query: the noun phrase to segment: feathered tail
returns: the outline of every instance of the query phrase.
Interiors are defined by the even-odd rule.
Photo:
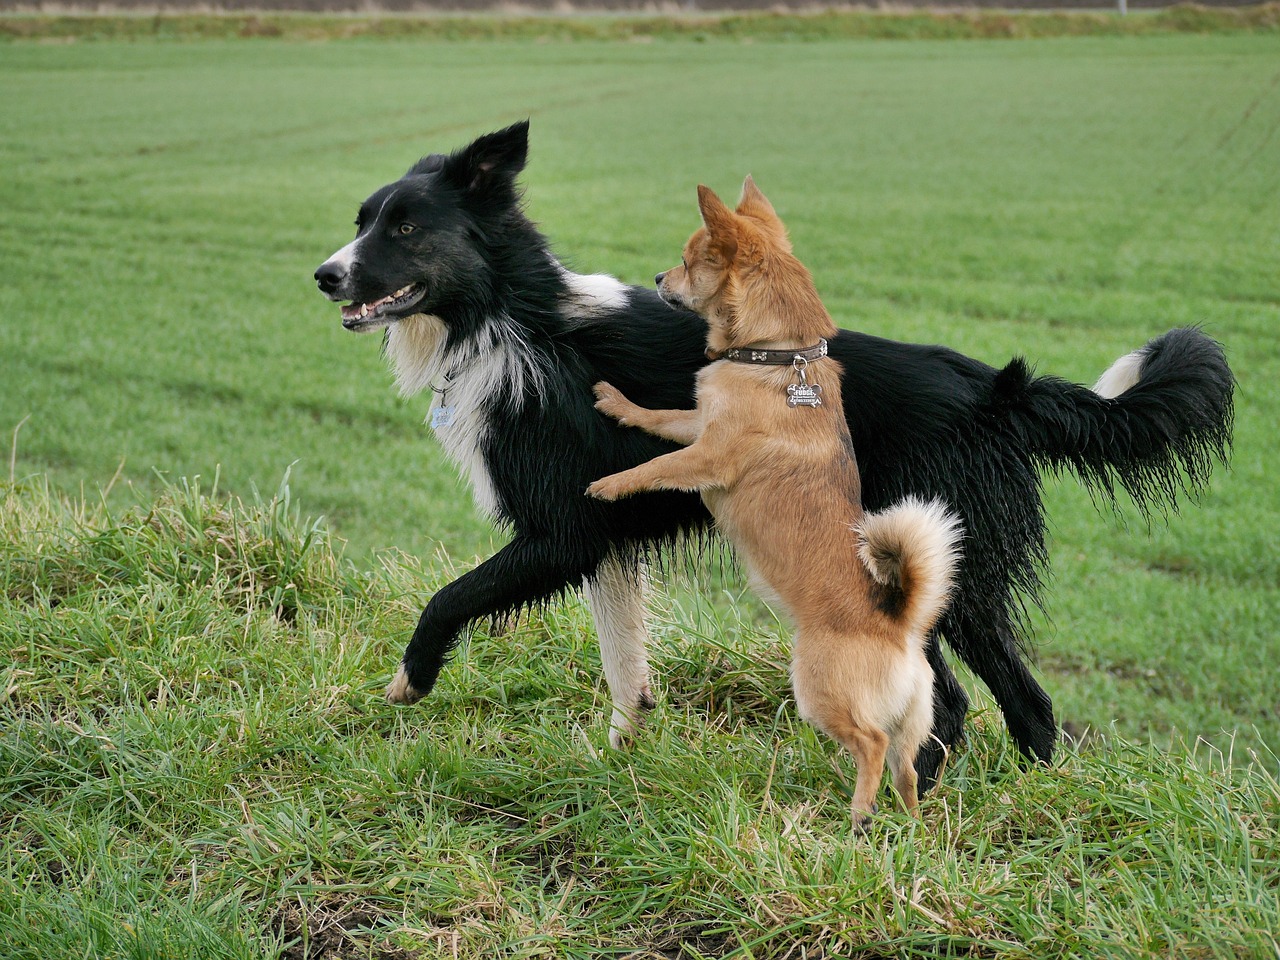
[[[963,537],[962,523],[941,500],[925,500],[910,496],[881,511],[865,514],[855,529],[860,539],[859,555],[873,578],[887,590],[887,607],[922,642],[946,607],[951,592],[955,571],[960,558],[960,542]]]
[[[1071,469],[1091,488],[1113,499],[1117,480],[1145,513],[1154,507],[1175,509],[1180,491],[1193,495],[1205,487],[1215,462],[1228,460],[1232,441],[1234,379],[1221,345],[1195,327],[1174,329],[1115,362],[1091,390],[1054,377],[1034,377],[1024,361],[1015,360],[998,373],[990,400],[1023,446],[1040,464],[1056,471]]]

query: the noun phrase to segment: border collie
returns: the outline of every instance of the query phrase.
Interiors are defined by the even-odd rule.
[[[692,408],[696,373],[704,365],[705,323],[693,313],[671,309],[654,292],[602,275],[582,276],[566,270],[522,210],[516,180],[527,159],[528,123],[519,122],[446,155],[429,154],[360,205],[356,236],[316,270],[315,280],[352,331],[385,330],[384,348],[402,395],[436,391],[430,421],[443,446],[469,480],[479,507],[512,532],[512,540],[492,557],[437,592],[424,609],[387,694],[392,702],[411,703],[430,692],[449,653],[477,622],[496,619],[582,584],[597,627],[605,676],[614,704],[609,741],[618,746],[634,734],[641,712],[653,705],[646,651],[644,562],[686,535],[706,531],[709,516],[695,493],[654,492],[611,504],[583,496],[589,482],[676,449],[671,443],[618,425],[595,410],[592,384],[607,380],[638,405],[656,409]],[[960,517],[967,535],[952,602],[929,641],[927,653],[935,676],[933,738],[916,758],[921,792],[932,786],[945,751],[962,736],[968,699],[940,652],[939,633],[990,689],[1019,748],[1030,758],[1050,760],[1057,736],[1051,701],[1021,659],[1027,603],[1036,603],[1047,559],[1040,472],[1071,470],[1102,500],[1113,501],[1117,482],[1144,511],[1175,506],[1178,495],[1202,490],[1215,462],[1227,460],[1231,439],[1234,379],[1220,345],[1193,327],[1165,333],[1114,363],[1092,390],[1033,372],[1021,357],[998,369],[941,346],[907,344],[844,330],[830,342],[830,355],[844,367],[843,397],[862,475],[865,508],[876,512],[908,496],[945,501]]]

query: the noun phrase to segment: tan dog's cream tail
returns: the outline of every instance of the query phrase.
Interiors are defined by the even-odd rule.
[[[945,608],[953,587],[954,575],[960,558],[963,527],[958,517],[940,500],[924,500],[910,496],[877,513],[866,513],[855,529],[859,537],[859,555],[873,578],[890,592],[885,606],[893,617],[906,625],[912,635],[923,638],[930,631]]]

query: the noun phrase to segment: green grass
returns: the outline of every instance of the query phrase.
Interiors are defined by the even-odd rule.
[[[0,594],[10,660],[0,674],[6,732],[0,744],[0,920],[10,958],[101,957],[707,957],[1058,956],[1271,957],[1280,927],[1280,789],[1272,757],[1226,756],[1201,746],[1193,757],[1108,736],[1050,768],[1022,770],[994,718],[983,714],[917,823],[885,814],[863,838],[849,832],[850,769],[838,751],[796,720],[786,697],[786,641],[727,612],[658,604],[656,650],[667,694],[634,754],[603,751],[606,702],[588,614],[576,599],[519,622],[505,638],[479,638],[454,663],[427,707],[397,710],[380,699],[380,680],[417,611],[415,594],[450,577],[451,569],[389,554],[369,573],[339,561],[329,540],[290,505],[288,489],[248,507],[181,485],[122,513],[60,500],[27,483],[2,494]]]
[[[0,61],[0,247],[8,314],[0,329],[0,429],[14,455],[0,541],[0,923],[13,956],[274,956],[305,931],[313,956],[921,956],[1274,956],[1276,951],[1278,682],[1280,462],[1272,436],[1280,415],[1280,77],[1275,33],[1021,40],[531,44],[508,40],[453,44],[386,40],[7,43]],[[644,283],[673,260],[696,219],[694,183],[732,193],[748,171],[772,197],[838,320],[876,334],[945,343],[994,363],[1023,352],[1048,371],[1088,383],[1116,357],[1175,324],[1199,323],[1224,342],[1240,380],[1233,470],[1219,472],[1201,503],[1149,529],[1130,511],[1098,514],[1074,479],[1046,481],[1055,576],[1039,631],[1041,672],[1064,720],[1102,733],[1052,769],[1018,770],[996,713],[979,706],[973,733],[917,827],[890,816],[862,841],[845,833],[848,766],[789,707],[782,633],[755,601],[685,589],[655,598],[662,705],[634,756],[603,752],[605,699],[587,617],[574,599],[466,648],[428,704],[392,711],[378,697],[424,597],[498,542],[422,425],[427,399],[396,400],[375,339],[349,336],[311,284],[311,270],[347,239],[357,202],[416,159],[527,115],[533,122],[527,205],[571,265]],[[291,503],[266,498],[287,472]],[[327,532],[349,541],[340,560]]]

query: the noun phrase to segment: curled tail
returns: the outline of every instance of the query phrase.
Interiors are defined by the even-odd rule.
[[[911,495],[883,510],[865,514],[855,529],[859,537],[859,555],[875,581],[885,589],[884,606],[887,612],[905,622],[914,636],[924,639],[946,607],[960,555],[960,542],[964,534],[960,520],[940,499],[926,501]]]
[[[1116,481],[1127,490],[1141,510],[1176,506],[1179,492],[1194,494],[1204,487],[1215,463],[1228,460],[1232,439],[1234,378],[1221,345],[1194,327],[1174,329],[1119,359],[1104,373],[1092,390],[1052,377],[1034,377],[1024,361],[1016,360],[997,374],[990,403],[1025,450],[1041,464],[1054,470],[1071,469],[1091,488],[1113,499]]]

